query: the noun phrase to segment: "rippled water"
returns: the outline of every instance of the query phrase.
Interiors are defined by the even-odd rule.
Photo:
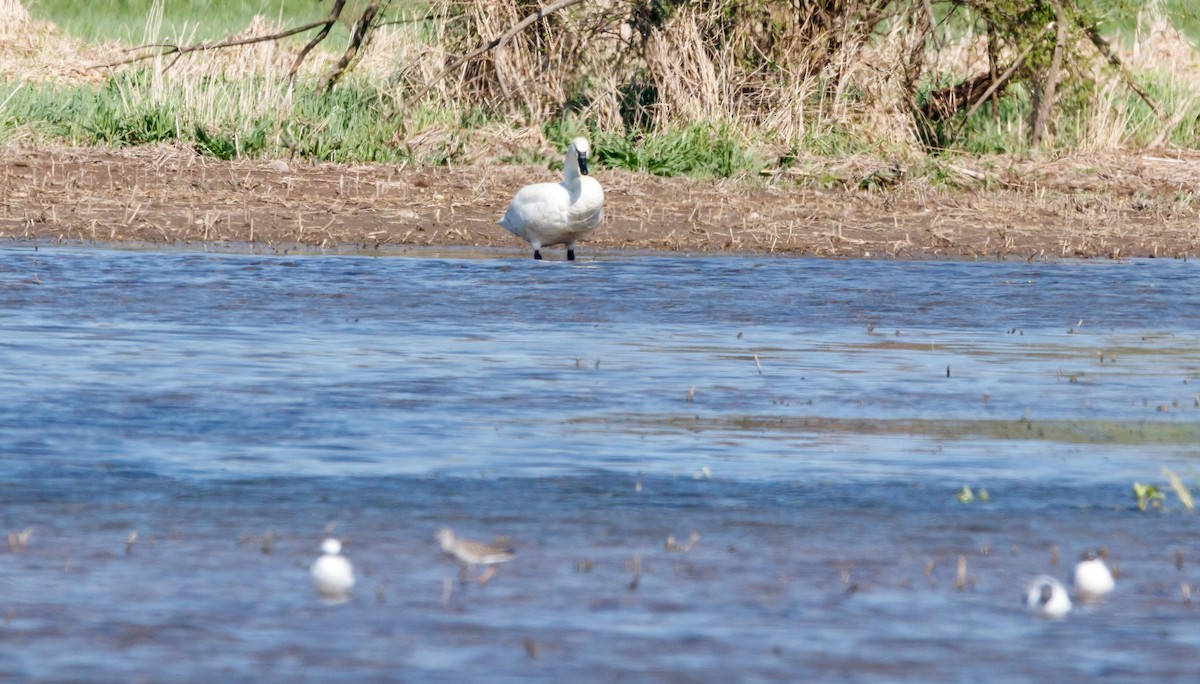
[[[22,247],[0,250],[0,517],[7,532],[33,529],[26,548],[0,552],[1,678],[86,680],[343,677],[427,680],[812,679],[837,680],[1180,677],[1194,673],[1200,638],[1184,585],[1200,587],[1196,523],[1166,486],[1165,466],[1195,489],[1200,438],[1200,274],[1190,261],[1050,263],[887,262],[617,255],[571,264],[461,253],[448,258],[126,252]],[[1115,596],[1057,623],[1033,619],[1018,604],[1024,581],[1045,571],[1065,579],[1080,551],[1105,546],[1122,574]],[[519,554],[486,585],[464,584],[431,539],[443,524],[476,539],[506,535]],[[351,602],[324,606],[308,588],[307,568],[327,525],[343,538],[361,576]],[[1166,511],[1137,512],[1131,486],[1136,479],[1167,489]],[[955,496],[963,486],[988,489],[989,501],[963,504]],[[960,555],[966,563],[965,584],[955,587]]]

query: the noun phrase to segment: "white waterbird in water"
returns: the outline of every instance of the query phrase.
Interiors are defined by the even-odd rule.
[[[322,554],[311,566],[310,575],[314,587],[324,600],[334,603],[345,601],[355,582],[353,567],[348,559],[341,555],[342,544],[336,539],[328,537],[321,545]]]
[[[1043,617],[1054,619],[1064,618],[1070,611],[1072,606],[1070,598],[1066,589],[1058,580],[1046,575],[1042,575],[1035,578],[1029,585],[1026,592],[1025,601],[1027,609]]]
[[[584,137],[577,137],[571,143],[565,155],[563,181],[558,183],[538,183],[525,186],[514,195],[507,210],[498,223],[511,233],[528,241],[534,249],[534,259],[542,259],[540,247],[565,243],[567,249],[567,260],[574,260],[576,242],[596,227],[603,220],[604,192],[598,181],[588,175],[587,159],[591,147]]]
[[[441,528],[435,536],[442,550],[447,554],[458,560],[464,573],[469,568],[473,568],[478,565],[492,565],[509,561],[515,557],[515,551],[511,548],[495,544],[489,544],[472,540],[457,538],[452,530],[448,528]],[[485,583],[495,572],[494,568],[489,567],[479,579],[480,584]]]
[[[1088,551],[1075,567],[1073,581],[1075,593],[1085,601],[1092,601],[1101,599],[1115,589],[1115,581],[1111,572],[1103,559],[1095,551]]]

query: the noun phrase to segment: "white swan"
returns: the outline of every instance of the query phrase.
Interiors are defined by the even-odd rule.
[[[1055,579],[1044,574],[1035,578],[1027,588],[1025,600],[1027,609],[1043,617],[1054,619],[1061,619],[1069,613],[1072,607],[1071,600],[1064,586]]]
[[[512,233],[528,241],[533,246],[535,259],[542,259],[540,247],[564,243],[567,247],[567,260],[575,260],[574,250],[577,241],[597,226],[602,220],[605,195],[600,184],[588,175],[587,159],[590,149],[588,141],[582,137],[576,137],[571,143],[565,155],[563,181],[559,183],[542,183],[527,185],[515,194],[505,214],[497,223]]]
[[[331,603],[338,603],[346,600],[355,583],[354,572],[350,561],[341,555],[342,544],[336,539],[328,538],[321,545],[322,555],[311,566],[310,575],[314,587],[324,600]]]

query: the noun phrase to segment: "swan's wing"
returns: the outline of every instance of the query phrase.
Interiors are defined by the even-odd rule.
[[[531,229],[535,231],[543,227],[557,225],[562,222],[570,203],[569,193],[558,183],[540,183],[526,186],[520,189],[513,198],[505,214],[498,223],[516,235],[525,235],[527,230]]]

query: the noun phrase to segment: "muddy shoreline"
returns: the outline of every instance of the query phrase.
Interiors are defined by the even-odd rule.
[[[595,173],[607,191],[607,219],[580,247],[580,254],[609,250],[656,250],[699,253],[770,253],[830,257],[891,258],[1065,258],[1188,257],[1200,252],[1200,223],[1194,198],[1200,177],[1200,154],[1171,152],[1044,159],[986,158],[937,162],[948,182],[935,185],[901,165],[874,160],[813,160],[753,181],[696,181],[609,170]],[[0,237],[16,240],[155,244],[232,243],[272,248],[286,245],[385,251],[403,246],[476,247],[528,252],[528,247],[495,224],[516,187],[556,177],[552,170],[522,166],[422,167],[381,164],[318,164],[296,161],[222,161],[173,145],[130,149],[0,146]]]

